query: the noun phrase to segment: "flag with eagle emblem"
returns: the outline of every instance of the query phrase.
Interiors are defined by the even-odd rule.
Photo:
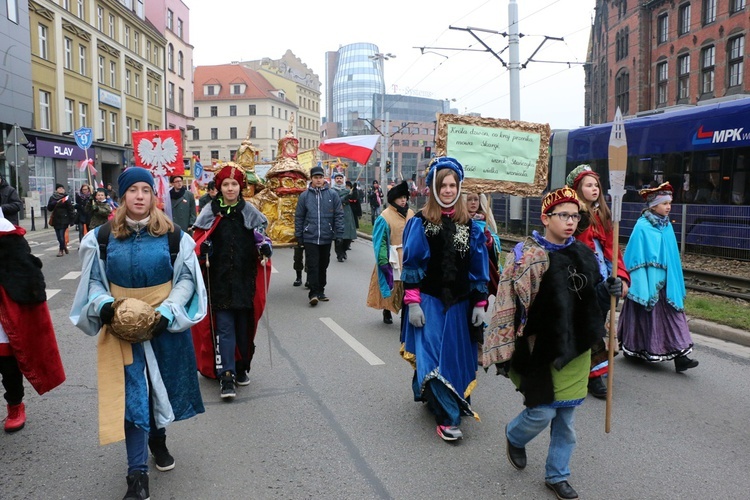
[[[132,139],[135,150],[135,160],[137,166],[149,169],[155,177],[180,175],[184,175],[183,150],[180,130],[175,129],[168,130],[156,130],[132,132]]]

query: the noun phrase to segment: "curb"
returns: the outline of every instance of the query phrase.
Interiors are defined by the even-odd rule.
[[[726,341],[745,346],[750,347],[750,332],[723,325],[718,324],[695,318],[689,318],[688,321],[689,330],[693,333]]]

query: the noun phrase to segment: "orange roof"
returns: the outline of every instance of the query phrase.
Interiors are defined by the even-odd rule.
[[[237,64],[224,64],[209,66],[196,66],[194,74],[194,101],[246,100],[251,99],[274,99],[294,105],[291,101],[284,99],[279,99],[272,91],[280,90],[275,87],[258,72],[247,67]],[[204,94],[204,85],[220,85],[218,94],[209,96]],[[230,94],[230,86],[242,83],[246,85],[244,93],[240,94]]]

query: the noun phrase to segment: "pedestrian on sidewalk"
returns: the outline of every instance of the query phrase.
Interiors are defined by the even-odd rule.
[[[57,258],[69,253],[67,245],[67,232],[70,225],[74,224],[75,212],[74,206],[70,196],[66,193],[65,186],[58,183],[55,187],[55,191],[49,199],[47,209],[50,214],[50,224],[54,227],[59,247]]]
[[[26,408],[24,402],[24,376],[40,396],[65,382],[65,375],[56,340],[50,313],[46,302],[45,283],[40,259],[32,254],[29,246],[24,237],[25,229],[8,221],[0,208],[0,371],[8,413],[4,423],[4,431],[10,433],[23,429],[26,421]]]
[[[574,425],[574,411],[585,399],[590,368],[591,348],[605,333],[596,293],[596,284],[601,281],[595,256],[585,244],[575,239],[574,234],[580,215],[580,203],[574,190],[564,187],[548,194],[543,198],[541,221],[545,228],[544,236],[535,231],[508,254],[489,325],[484,339],[482,364],[486,369],[495,364],[499,374],[508,375],[524,397],[525,409],[506,426],[505,433],[507,458],[515,469],[525,469],[527,462],[526,445],[550,425],[550,440],[545,469],[545,484],[561,499],[577,499],[578,495],[568,482],[570,475],[570,459],[576,444]]]
[[[231,402],[236,396],[236,385],[245,386],[251,384],[248,373],[255,350],[257,323],[262,314],[270,273],[270,261],[262,263],[261,259],[270,258],[272,253],[271,240],[264,234],[268,223],[265,216],[252,205],[244,200],[241,194],[246,185],[245,170],[232,161],[220,166],[214,177],[220,193],[212,202],[204,207],[195,223],[196,249],[203,261],[209,300],[209,315],[192,332],[200,372],[205,376],[220,379],[220,398]],[[219,359],[217,363],[214,341],[218,343]]]
[[[633,228],[624,256],[624,261],[632,279],[632,286],[619,316],[618,325],[618,337],[625,357],[642,359],[651,362],[657,362],[673,360],[678,373],[697,366],[699,362],[687,356],[693,351],[693,343],[684,310],[685,288],[680,255],[674,230],[669,219],[673,189],[670,183],[666,182],[656,187],[639,191],[647,206]]]
[[[399,314],[403,306],[404,287],[401,278],[403,260],[402,237],[406,223],[415,215],[408,205],[409,192],[407,183],[404,181],[388,191],[388,207],[383,210],[375,222],[372,235],[373,248],[376,262],[372,274],[366,303],[368,307],[383,310],[383,322],[388,325],[393,323],[392,313]]]
[[[157,471],[167,471],[175,468],[175,461],[166,445],[166,426],[172,422],[186,419],[205,412],[196,375],[197,368],[189,329],[206,315],[206,295],[192,238],[175,226],[158,207],[152,174],[145,168],[131,167],[122,172],[118,179],[121,203],[110,223],[98,227],[85,236],[81,244],[82,273],[70,314],[71,321],[88,336],[98,335],[99,440],[102,445],[124,440],[127,454],[127,499],[149,499],[148,452],[153,454]]]
[[[86,210],[89,214],[89,230],[92,230],[106,223],[110,218],[114,208],[107,202],[107,193],[105,188],[98,188],[95,193],[94,197],[88,205]]]
[[[75,196],[75,207],[76,213],[75,218],[78,226],[79,246],[80,248],[80,242],[89,229],[90,219],[90,212],[86,209],[90,206],[92,199],[92,195],[90,187],[88,184],[83,184]]]
[[[19,214],[23,208],[23,203],[19,196],[17,190],[10,185],[3,174],[0,174],[0,208],[4,212],[6,219],[16,226],[19,225]]]
[[[374,225],[375,220],[379,215],[382,209],[381,207],[383,202],[383,192],[377,180],[372,180],[372,186],[369,191],[368,196],[368,202],[370,206],[371,219],[371,223]]]
[[[351,188],[346,186],[344,174],[340,170],[333,173],[334,185],[330,188],[340,197],[344,218],[344,229],[340,244],[337,239],[335,246],[335,250],[338,262],[344,262],[347,258],[347,251],[350,249],[352,241],[357,238],[356,223],[352,207],[350,203]]]
[[[342,240],[344,232],[344,215],[340,197],[330,189],[324,177],[324,171],[322,167],[316,166],[311,169],[311,180],[307,190],[300,194],[295,213],[295,236],[297,243],[301,242],[304,247],[307,270],[307,281],[310,287],[308,295],[309,306],[316,306],[319,301],[329,301],[324,291],[327,284],[327,270],[330,260],[331,243],[335,240],[337,244]]]
[[[437,157],[432,160],[426,181],[432,188],[424,208],[406,223],[403,236],[403,269],[401,275],[405,290],[404,302],[407,308],[402,326],[402,339],[401,355],[414,369],[412,384],[415,401],[423,401],[435,416],[438,436],[447,442],[462,439],[463,433],[459,427],[462,415],[480,418],[471,408],[470,397],[476,383],[478,346],[481,342],[487,296],[488,264],[484,235],[479,225],[470,219],[460,190],[464,175],[463,167],[454,157]]]
[[[623,261],[622,252],[618,252],[618,267],[617,278],[611,278],[613,266],[613,226],[611,212],[607,204],[598,174],[592,170],[589,165],[583,164],[572,170],[566,179],[566,185],[576,191],[584,209],[581,213],[582,217],[575,234],[576,239],[586,244],[596,255],[602,280],[597,287],[597,295],[602,315],[602,322],[606,323],[611,304],[609,288],[621,288],[623,297],[627,296],[630,283],[630,276]],[[602,337],[592,348],[592,356],[588,387],[588,392],[598,399],[606,399],[607,387],[603,377],[608,374],[608,350]]]
[[[169,191],[172,209],[172,221],[188,234],[192,234],[192,227],[196,219],[196,207],[193,194],[186,187],[182,176],[179,175],[170,177],[171,187]]]
[[[361,198],[358,190],[350,180],[346,180],[345,185],[350,191],[349,197],[348,201],[353,213],[356,230],[359,228],[359,220],[362,215]]]

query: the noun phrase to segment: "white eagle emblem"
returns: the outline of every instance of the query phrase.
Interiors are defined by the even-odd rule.
[[[170,137],[163,141],[157,134],[151,141],[147,139],[141,139],[138,145],[138,152],[142,160],[143,164],[149,168],[155,176],[162,176],[169,175],[175,167],[169,167],[169,164],[174,162],[177,158],[178,148],[173,138]]]

